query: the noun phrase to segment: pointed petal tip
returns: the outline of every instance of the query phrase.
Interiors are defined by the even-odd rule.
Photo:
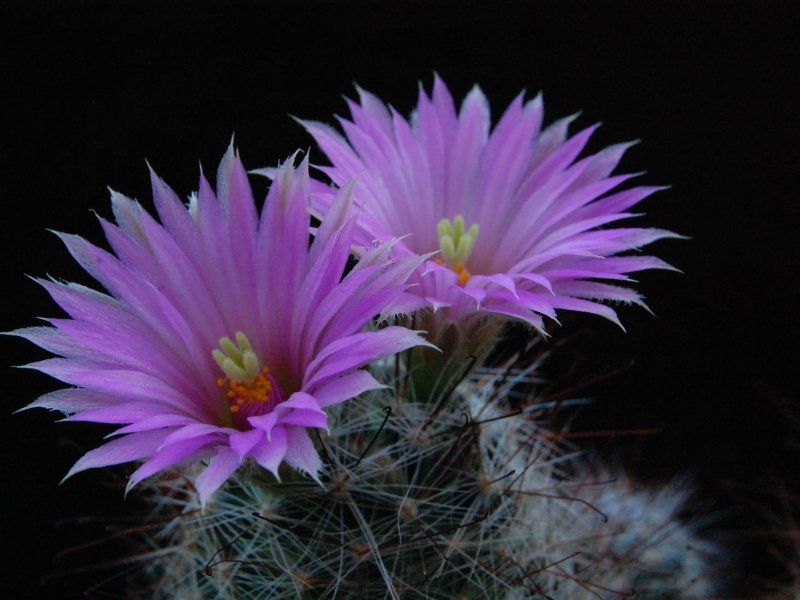
[[[485,95],[480,86],[476,83],[471,87],[469,92],[465,97],[462,103],[462,109],[470,103],[473,102],[477,102],[481,104],[484,108],[488,109],[488,101]]]
[[[78,473],[87,470],[92,467],[84,467],[84,461],[86,454],[76,461],[63,478],[59,481],[58,486],[62,485],[69,479]]]
[[[425,330],[409,330],[413,333],[416,334],[419,340],[421,340],[419,344],[416,344],[416,346],[421,346],[428,347],[440,352],[444,352],[440,348],[426,339],[424,335],[429,332]]]
[[[15,410],[10,414],[14,415],[31,409],[38,408],[45,408],[40,406],[35,405],[35,403],[30,403],[28,404]],[[56,409],[52,409],[50,410],[54,410]]]
[[[691,236],[689,236],[670,231],[666,231],[663,233],[667,234],[663,237],[666,239],[692,240],[694,238]]]
[[[575,121],[580,117],[581,117],[584,111],[583,110],[579,110],[569,115],[563,119],[566,123],[570,124]]]
[[[45,232],[46,231],[55,235],[60,239],[63,241],[65,235],[66,236],[74,235],[75,234],[70,234],[51,228],[45,228]]]
[[[132,481],[132,479],[128,479],[123,494],[123,499],[126,500],[129,493],[136,485],[137,484]]]
[[[309,147],[304,151],[301,149],[296,150],[293,156],[297,156],[299,154],[303,156],[302,160],[298,168],[302,170],[306,174],[308,174],[310,163],[310,158],[311,148]]]
[[[257,176],[264,177],[271,180],[274,179],[277,169],[270,167],[265,167],[261,168],[251,169],[247,171],[248,174]]]
[[[308,129],[308,125],[315,123],[315,121],[308,120],[297,116],[292,113],[288,113],[289,118],[291,119],[306,129]]]
[[[366,90],[354,79],[355,80],[352,80],[351,84],[358,94],[360,99],[363,105],[363,98],[365,94],[369,94],[370,93]]]
[[[624,332],[622,333],[627,333],[626,329],[621,322],[618,316],[614,310],[610,310],[610,314],[603,314],[599,316],[602,316],[616,325]]]

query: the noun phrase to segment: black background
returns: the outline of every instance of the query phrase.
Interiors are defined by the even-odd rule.
[[[789,419],[800,411],[797,277],[800,272],[798,167],[800,163],[798,13],[791,2],[674,2],[293,2],[249,3],[141,2],[4,3],[0,11],[2,126],[2,331],[33,324],[37,317],[59,314],[47,295],[24,275],[46,275],[90,283],[47,228],[77,233],[99,242],[102,234],[90,211],[110,215],[106,185],[150,204],[145,158],[183,196],[195,188],[199,162],[212,173],[233,132],[247,167],[269,166],[312,141],[288,114],[327,121],[346,111],[341,95],[354,95],[353,81],[407,113],[415,102],[418,81],[429,89],[435,69],[460,99],[477,81],[489,97],[496,117],[519,90],[544,91],[547,121],[582,110],[578,126],[604,121],[589,150],[624,140],[642,139],[623,161],[625,171],[647,170],[642,182],[673,186],[644,202],[644,223],[681,232],[693,240],[659,242],[652,251],[686,273],[642,273],[640,286],[657,317],[631,307],[621,311],[627,334],[597,319],[567,318],[565,334],[581,332],[564,352],[588,378],[626,366],[623,372],[581,391],[598,399],[577,421],[582,429],[660,428],[662,433],[603,441],[625,449],[631,467],[644,479],[689,470],[695,474],[712,506],[741,507],[740,490],[791,484],[800,435]],[[55,553],[106,535],[104,518],[130,512],[136,499],[123,500],[118,476],[108,471],[84,473],[60,486],[58,481],[82,452],[98,444],[105,428],[57,423],[44,411],[10,414],[58,384],[32,371],[4,370],[1,473],[5,581],[14,598],[74,597],[111,572],[93,572],[47,579],[41,577],[105,559],[105,549],[84,550],[79,561]],[[3,338],[4,365],[25,363],[45,355],[20,339]],[[746,529],[761,524],[757,503],[730,525]]]

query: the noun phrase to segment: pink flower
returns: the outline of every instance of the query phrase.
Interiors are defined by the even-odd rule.
[[[422,264],[413,279],[416,303],[407,307],[441,309],[448,319],[457,322],[471,315],[493,313],[521,319],[541,330],[544,316],[554,318],[558,309],[595,313],[619,323],[615,312],[605,301],[643,304],[641,296],[631,288],[608,282],[628,282],[630,272],[671,267],[656,257],[627,253],[664,237],[680,237],[665,230],[615,226],[617,221],[635,216],[629,209],[659,188],[642,186],[611,192],[633,175],[610,175],[630,143],[615,145],[581,159],[577,159],[596,127],[590,127],[569,138],[567,131],[571,118],[559,120],[542,131],[543,107],[540,95],[525,103],[521,94],[513,101],[491,133],[488,101],[477,86],[467,96],[458,113],[446,85],[436,77],[431,98],[421,89],[417,107],[410,122],[372,95],[359,89],[360,103],[347,101],[353,120],[339,119],[344,135],[319,122],[303,122],[333,165],[320,168],[338,188],[357,178],[353,201],[359,215],[355,238],[362,246],[402,236],[394,251],[399,256],[436,254]],[[330,212],[337,190],[316,183],[311,205],[320,216]]]
[[[346,189],[332,197],[327,215],[309,248],[309,181],[306,161],[297,170],[288,164],[280,167],[259,216],[242,163],[231,146],[220,164],[216,195],[203,177],[187,209],[167,185],[152,173],[153,194],[161,225],[134,201],[112,191],[112,206],[117,225],[100,219],[114,255],[74,235],[60,234],[73,257],[107,290],[106,294],[76,284],[40,281],[71,319],[49,319],[53,327],[25,328],[15,333],[62,357],[28,365],[75,387],[51,393],[30,404],[72,414],[67,420],[119,424],[113,440],[81,457],[67,476],[86,469],[144,459],[130,479],[129,487],[156,473],[183,462],[211,459],[196,483],[203,503],[248,457],[276,475],[283,462],[316,478],[322,464],[307,430],[327,428],[326,408],[380,385],[362,366],[424,342],[415,333],[399,326],[364,332],[364,325],[404,295],[407,275],[421,263],[415,258],[387,262],[388,246],[375,247],[342,279],[352,242],[351,191]]]

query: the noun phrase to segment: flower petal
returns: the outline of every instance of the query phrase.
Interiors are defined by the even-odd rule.
[[[162,442],[169,432],[168,430],[157,430],[128,435],[111,441],[102,446],[88,452],[76,462],[61,482],[84,470],[129,462],[150,456]]]
[[[128,490],[145,479],[165,469],[191,458],[194,459],[197,452],[218,440],[219,436],[212,434],[184,440],[171,444],[158,450],[140,467],[131,475],[126,488]]]
[[[319,483],[318,473],[322,465],[321,460],[305,429],[298,427],[286,427],[286,437],[287,447],[285,457],[286,462],[291,466],[306,473]]]
[[[213,493],[217,491],[239,467],[241,463],[236,453],[232,450],[223,446],[217,446],[217,454],[197,479],[195,486],[200,497],[200,505],[204,506]]]
[[[209,465],[197,479],[195,484],[200,498],[201,506],[205,506],[208,500],[211,496],[233,473],[240,465],[240,458],[234,451],[224,446],[217,447],[217,455],[210,461]]]
[[[446,85],[436,75],[430,97],[420,88],[416,110],[409,121],[371,95],[359,90],[360,102],[347,101],[353,120],[339,120],[345,136],[322,124],[305,124],[332,164],[320,168],[338,188],[352,181],[353,209],[360,218],[355,228],[361,241],[400,239],[391,250],[394,257],[431,255],[441,248],[437,223],[461,217],[467,227],[478,226],[471,248],[460,265],[425,263],[410,278],[416,284],[402,293],[419,297],[416,303],[402,296],[396,300],[399,311],[431,307],[437,319],[460,322],[478,311],[500,313],[540,325],[530,310],[553,313],[547,302],[532,310],[539,298],[521,297],[516,287],[539,294],[539,286],[552,294],[555,281],[585,280],[585,260],[618,255],[674,234],[656,230],[607,228],[609,223],[636,215],[625,211],[661,187],[638,187],[607,195],[634,175],[611,175],[631,143],[616,144],[580,159],[597,125],[568,136],[569,127],[575,116],[559,120],[542,131],[543,108],[541,95],[526,103],[521,93],[511,102],[491,134],[488,103],[477,85],[468,93],[458,114]],[[596,260],[591,265],[597,279],[626,279],[613,262],[603,268]],[[323,218],[330,206],[331,191],[323,192],[327,200],[314,207]],[[641,261],[640,268],[662,268],[662,263]],[[509,291],[513,300],[498,292],[498,287]],[[472,275],[467,284],[456,273]],[[521,310],[507,309],[508,303],[516,303]],[[477,289],[496,296],[492,301]],[[614,312],[602,311],[609,318]]]
[[[332,380],[316,388],[313,393],[320,407],[327,407],[357,396],[369,390],[385,387],[381,384],[368,372],[364,370],[357,370],[340,377]]]
[[[265,437],[252,449],[251,454],[257,463],[272,473],[279,481],[278,467],[285,457],[288,449],[287,434],[287,428],[278,426],[272,429],[272,433],[269,440]]]

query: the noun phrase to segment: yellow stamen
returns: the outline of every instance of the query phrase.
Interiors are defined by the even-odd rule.
[[[446,218],[441,220],[437,225],[437,231],[439,238],[441,254],[442,259],[435,259],[437,263],[446,266],[458,274],[458,285],[463,287],[472,275],[466,268],[465,264],[473,250],[479,229],[478,224],[472,224],[466,231],[463,215],[457,215],[452,222]]]
[[[212,355],[225,376],[217,378],[217,385],[223,390],[227,388],[226,396],[230,405],[230,413],[237,413],[243,405],[254,403],[267,403],[274,388],[269,378],[269,370],[266,366],[262,367],[258,358],[245,334],[238,331],[235,336],[236,343],[225,337],[221,338],[219,342],[220,347],[212,351]]]

